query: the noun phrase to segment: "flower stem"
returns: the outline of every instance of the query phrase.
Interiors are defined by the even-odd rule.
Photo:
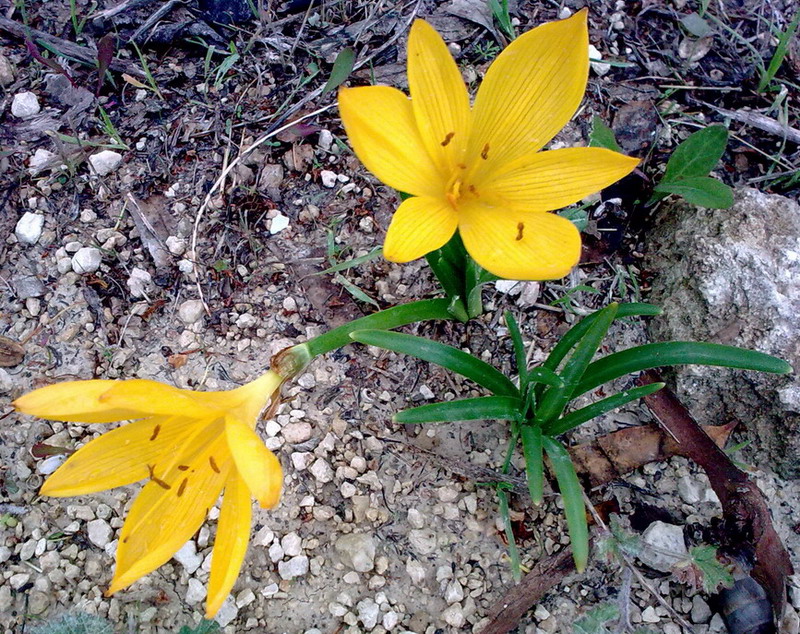
[[[387,330],[420,321],[436,319],[443,320],[448,320],[454,317],[448,309],[449,303],[448,299],[432,299],[430,300],[421,300],[389,308],[378,312],[352,321],[318,336],[301,345],[306,347],[311,358],[327,353],[351,343],[350,334],[358,330],[374,329]]]

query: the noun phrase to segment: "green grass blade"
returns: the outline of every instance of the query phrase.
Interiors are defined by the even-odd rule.
[[[553,371],[557,370],[562,361],[569,352],[580,340],[591,327],[598,317],[599,311],[582,319],[563,335],[542,366]],[[655,316],[662,314],[662,309],[655,305],[644,303],[625,303],[619,305],[615,319],[632,316]]]
[[[514,420],[518,419],[520,408],[520,401],[516,398],[505,396],[489,396],[445,402],[438,402],[407,409],[396,413],[393,418],[394,422],[404,424],[413,424],[495,419]]]
[[[499,511],[504,525],[504,529],[508,544],[507,547],[511,565],[512,574],[515,581],[520,581],[521,577],[521,562],[512,527],[510,517],[508,495],[505,490],[498,488],[497,491],[499,506]]]
[[[543,432],[550,436],[556,436],[566,432],[594,418],[628,403],[653,393],[664,387],[665,383],[654,383],[621,392],[570,413],[544,427]]]
[[[525,424],[520,426],[520,433],[522,441],[526,472],[529,491],[533,503],[538,506],[543,502],[543,481],[544,477],[543,454],[543,442],[542,429],[537,425]]]
[[[778,37],[778,44],[771,60],[766,70],[762,73],[757,90],[759,93],[763,92],[772,81],[783,62],[788,51],[789,42],[792,40],[800,22],[800,10],[798,10],[794,16],[786,31],[782,32]]]
[[[587,566],[589,551],[589,534],[582,488],[570,456],[566,448],[557,441],[549,437],[543,436],[543,445],[551,464],[562,495],[568,530],[572,547],[574,561],[578,572],[583,572]]]
[[[364,255],[341,262],[322,271],[312,274],[315,275],[320,275],[334,273],[349,269],[372,260],[382,255],[382,247],[376,247],[371,251]]]
[[[544,394],[536,410],[536,418],[543,426],[558,417],[571,398],[574,390],[598,349],[615,318],[618,311],[618,304],[612,303],[598,313],[598,317],[590,326],[577,344],[573,353],[565,363],[560,375],[564,383],[563,387],[548,389]]]
[[[762,353],[737,347],[711,343],[693,342],[663,342],[643,345],[609,355],[589,365],[583,377],[573,393],[574,398],[609,381],[630,373],[663,366],[697,364],[702,365],[719,366],[780,374],[792,373],[792,367],[784,360]]]
[[[519,397],[519,390],[509,379],[494,367],[475,357],[456,348],[420,337],[407,334],[381,330],[362,330],[351,333],[350,337],[355,341],[412,356],[441,366],[468,378],[488,389],[495,395]]]
[[[355,53],[352,48],[346,47],[339,52],[335,60],[329,77],[320,95],[324,95],[342,84],[349,76],[355,64]]]
[[[510,311],[505,311],[505,320],[511,337],[515,355],[516,365],[519,376],[519,380],[520,390],[524,390],[528,382],[527,375],[527,364],[526,353],[520,330],[516,321]]]

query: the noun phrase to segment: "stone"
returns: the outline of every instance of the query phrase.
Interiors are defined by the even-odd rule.
[[[196,543],[192,540],[188,540],[173,556],[173,558],[180,563],[189,575],[193,574],[201,565],[203,561],[203,557],[197,553]]]
[[[182,238],[174,236],[168,236],[165,241],[166,246],[170,253],[176,256],[181,256],[186,250],[186,241]]]
[[[426,576],[426,572],[424,566],[419,561],[409,558],[406,563],[406,571],[414,584],[418,585],[423,582]]]
[[[381,623],[386,630],[389,631],[393,630],[398,624],[400,620],[399,614],[392,609],[384,614],[383,618]]]
[[[309,470],[318,482],[325,483],[332,481],[334,476],[334,472],[329,463],[322,458],[318,458],[311,466]]]
[[[50,597],[48,593],[34,590],[30,594],[28,598],[27,609],[28,613],[36,616],[41,615],[50,607]]]
[[[189,578],[185,599],[186,603],[190,605],[195,605],[201,602],[205,599],[207,593],[205,585],[197,579],[193,577]]]
[[[464,624],[466,619],[465,618],[461,604],[454,604],[443,610],[442,617],[447,624],[455,628],[461,628]]]
[[[188,325],[198,322],[203,316],[205,312],[205,309],[201,300],[187,300],[182,302],[178,310],[178,318],[184,323]]]
[[[232,597],[228,596],[214,618],[215,621],[223,628],[233,622],[238,613],[238,609]]]
[[[17,382],[13,379],[12,375],[7,372],[4,368],[0,368],[0,394],[10,394]],[[2,563],[3,559],[0,559],[0,563]]]
[[[271,219],[270,228],[269,230],[271,235],[274,235],[284,230],[288,227],[290,223],[290,219],[286,216],[279,213]]]
[[[653,606],[649,606],[643,610],[641,615],[643,623],[656,623],[660,622],[660,618],[657,614],[655,609]]]
[[[285,580],[290,580],[307,574],[309,567],[309,561],[308,556],[298,555],[285,562],[283,561],[278,562],[278,571],[281,578]]]
[[[28,167],[29,173],[34,177],[44,170],[54,165],[58,155],[42,148],[40,148],[35,151],[33,155],[29,160]]]
[[[296,422],[294,423],[289,423],[283,426],[280,433],[286,442],[292,444],[303,443],[311,438],[313,431],[312,426],[306,422]]]
[[[46,291],[45,287],[41,280],[37,277],[31,276],[25,276],[23,277],[12,279],[12,284],[19,299],[24,300],[33,297],[40,297],[44,295]]]
[[[328,188],[332,188],[336,186],[337,180],[337,175],[335,172],[328,170],[321,170],[319,175],[322,183],[324,187]]]
[[[284,178],[284,168],[278,164],[264,164],[259,175],[257,186],[259,190],[265,191],[273,198],[275,198],[274,194],[279,192],[280,186]]]
[[[782,358],[796,368],[800,366],[800,329],[796,318],[800,311],[800,293],[796,287],[800,274],[800,204],[788,198],[763,193],[753,189],[737,190],[734,206],[726,210],[704,209],[681,202],[665,205],[649,238],[647,269],[655,273],[650,301],[664,308],[664,314],[650,321],[653,341],[682,340],[707,341],[754,349]],[[775,468],[785,477],[800,477],[800,375],[782,376],[713,367],[683,366],[674,370],[674,384],[678,395],[701,424],[735,420],[743,422],[759,463]]]
[[[380,614],[380,607],[373,599],[367,598],[358,602],[356,607],[358,618],[365,627],[367,631],[371,630],[377,625]]]
[[[131,271],[130,275],[127,281],[127,285],[133,297],[145,297],[148,289],[152,286],[153,282],[152,277],[150,273],[138,267],[134,267]]]
[[[638,555],[638,557],[642,563],[656,570],[663,572],[669,572],[672,566],[681,559],[685,559],[689,555],[684,541],[683,528],[679,526],[657,521],[649,525],[642,535],[643,547]]]
[[[706,603],[700,595],[695,595],[692,599],[692,604],[690,616],[693,623],[700,624],[708,623],[712,617],[712,613],[708,603]]]
[[[410,526],[414,529],[420,529],[424,528],[425,524],[425,520],[420,511],[415,508],[410,508],[407,513],[407,519]]]
[[[373,570],[374,566],[376,551],[376,545],[375,541],[371,535],[364,533],[357,533],[340,536],[335,543],[335,548],[342,562],[347,566],[358,572],[368,572]]]
[[[23,119],[31,118],[39,113],[41,109],[38,98],[34,93],[26,91],[14,95],[11,106],[11,112],[13,116]]]
[[[111,542],[114,533],[113,529],[108,522],[102,519],[95,519],[87,522],[87,535],[90,542],[99,548],[103,548]]]
[[[281,539],[281,546],[284,552],[285,556],[293,557],[302,554],[302,541],[299,535],[294,532],[290,532]]]
[[[25,212],[17,222],[14,232],[17,239],[21,244],[30,245],[34,245],[39,239],[42,233],[44,222],[44,215],[30,212]]]
[[[435,550],[436,546],[436,536],[435,532],[429,529],[415,529],[408,532],[408,539],[411,546],[418,554],[423,555],[429,554]]]
[[[100,176],[106,176],[118,168],[121,163],[123,158],[121,154],[110,150],[104,150],[90,156],[88,160],[95,173]]]
[[[0,614],[9,614],[11,609],[14,604],[14,599],[11,590],[10,586],[6,585],[0,585]]]
[[[0,52],[0,86],[7,86],[14,82],[16,70],[12,62],[4,55]]]
[[[456,580],[452,580],[447,586],[445,590],[444,597],[445,601],[449,604],[457,603],[463,600],[464,596],[463,586]]]
[[[72,269],[76,274],[95,273],[99,268],[102,261],[102,252],[98,249],[94,247],[81,247],[72,257],[71,261]]]

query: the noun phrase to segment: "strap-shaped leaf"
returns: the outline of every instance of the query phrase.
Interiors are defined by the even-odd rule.
[[[543,455],[543,442],[542,429],[537,425],[526,424],[519,427],[523,448],[528,486],[531,498],[534,504],[538,506],[543,502],[543,480],[544,476]]]
[[[744,369],[779,374],[792,373],[792,367],[784,360],[759,352],[720,344],[697,342],[662,342],[642,345],[609,355],[589,365],[572,396],[576,397],[609,381],[630,373],[663,366],[696,364]]]
[[[553,387],[561,387],[565,384],[563,378],[551,370],[542,366],[530,369],[528,372],[528,379],[529,383],[538,383]]]
[[[447,402],[438,402],[407,409],[399,412],[394,417],[394,422],[405,424],[434,423],[460,421],[496,419],[507,420],[516,420],[520,414],[520,402],[518,398],[503,396],[489,396],[483,397],[464,399]]]
[[[627,390],[608,397],[577,410],[544,427],[543,432],[551,436],[556,436],[576,427],[585,422],[628,403],[653,393],[664,387],[665,383],[653,383]]]
[[[600,310],[581,320],[563,335],[542,366],[554,371],[557,370],[563,359],[599,318]],[[652,304],[644,303],[623,303],[618,306],[616,319],[632,316],[653,316],[662,314],[662,309]]]
[[[439,365],[468,378],[483,386],[496,395],[519,397],[519,392],[515,385],[497,369],[481,360],[457,348],[412,335],[381,330],[361,330],[352,333],[351,338],[358,342],[413,356],[422,360]]]
[[[568,452],[559,442],[545,435],[542,440],[562,495],[567,525],[572,547],[574,561],[578,572],[583,572],[588,562],[589,546],[589,539],[588,526],[582,488]]]
[[[577,344],[573,353],[565,363],[560,375],[564,383],[563,387],[552,387],[545,392],[536,410],[536,418],[543,425],[557,418],[571,399],[575,387],[580,380],[614,320],[618,311],[618,304],[612,303],[598,313],[598,317],[590,326]]]
[[[519,380],[520,390],[524,391],[527,384],[527,364],[526,353],[520,330],[515,319],[510,311],[505,311],[505,319],[513,345],[517,370],[519,375]]]

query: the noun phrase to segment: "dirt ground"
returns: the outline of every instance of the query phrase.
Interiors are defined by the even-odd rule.
[[[348,78],[351,85],[379,82],[405,88],[405,39],[413,17],[426,18],[443,34],[473,89],[506,40],[479,0],[399,2],[226,2],[241,14],[233,25],[208,2],[123,2],[117,14],[108,2],[53,0],[46,3],[0,2],[0,120],[0,335],[20,345],[25,356],[0,371],[0,622],[6,632],[27,632],[71,610],[105,617],[120,632],[176,632],[201,620],[216,516],[171,562],[110,599],[102,595],[111,577],[116,536],[137,486],[69,499],[38,498],[36,492],[57,461],[49,447],[75,448],[97,434],[96,427],[48,422],[11,413],[8,402],[27,390],[58,380],[143,377],[198,389],[229,389],[259,375],[278,351],[362,314],[438,292],[423,261],[399,266],[377,257],[339,273],[319,274],[333,264],[370,253],[381,242],[398,197],[367,173],[349,149],[335,106],[335,90],[322,94],[338,52],[349,45],[362,63]],[[284,497],[275,512],[257,511],[245,568],[216,621],[228,632],[476,632],[513,583],[494,490],[480,481],[481,469],[497,469],[505,456],[508,428],[496,420],[423,429],[391,424],[391,414],[414,403],[482,395],[474,386],[439,369],[373,349],[351,346],[316,361],[285,392],[278,415],[258,428],[286,470]],[[510,373],[513,353],[501,313],[514,310],[536,362],[576,317],[611,300],[646,300],[649,273],[639,265],[650,214],[637,202],[678,141],[709,122],[728,122],[733,138],[716,175],[728,183],[797,196],[798,145],[755,124],[752,113],[796,127],[800,55],[795,37],[771,92],[755,90],[797,5],[790,1],[652,2],[589,2],[593,63],[585,103],[555,144],[586,145],[594,114],[611,125],[624,152],[644,158],[642,171],[592,202],[582,265],[560,283],[486,286],[484,315],[467,324],[428,322],[411,330],[472,351]],[[617,562],[595,558],[586,574],[569,577],[521,620],[517,632],[569,632],[578,617],[608,603],[623,608],[634,627],[675,634],[683,630],[655,593],[699,633],[725,631],[702,595],[669,575],[643,567],[654,595]],[[684,458],[651,464],[595,495],[616,502],[624,514],[655,506],[676,524],[706,523],[720,510],[704,476]],[[526,568],[568,543],[557,496],[536,510],[516,495],[511,498],[515,533]],[[758,483],[772,501],[780,534],[797,562],[798,485],[781,481],[759,464]],[[584,2],[519,2],[510,7],[518,33],[578,10]],[[651,419],[643,405],[633,405],[575,433],[574,440]],[[647,340],[644,325],[633,321],[614,330],[608,351]],[[45,221],[33,245],[16,237],[17,222],[28,211]],[[38,110],[22,117],[11,114],[15,96],[35,94]],[[98,52],[111,42],[117,59],[106,74],[97,71]],[[24,24],[61,40],[25,40],[10,24]],[[800,590],[792,592],[786,631],[797,631]],[[348,558],[354,547],[369,563],[357,572]],[[66,40],[80,47],[67,57],[52,55]]]

